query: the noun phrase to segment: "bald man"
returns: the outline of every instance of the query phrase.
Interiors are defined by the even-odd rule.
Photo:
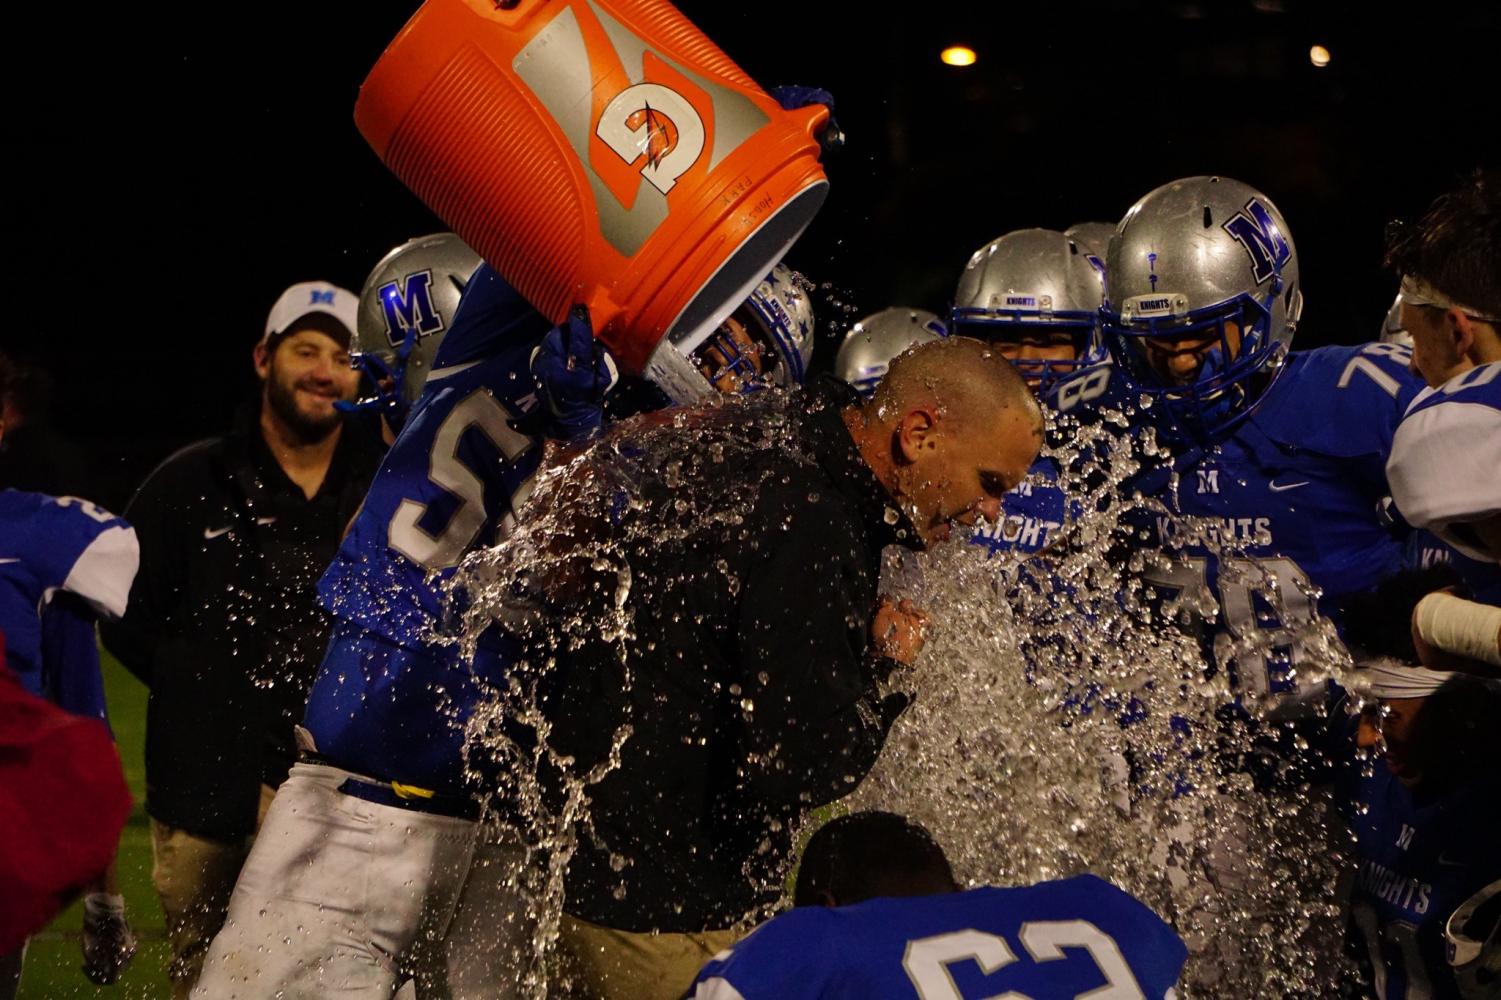
[[[778,897],[795,821],[804,811],[848,794],[872,765],[905,697],[882,690],[890,671],[915,657],[922,638],[912,616],[877,607],[880,552],[888,543],[920,548],[946,538],[951,524],[996,517],[1003,496],[1024,477],[1040,446],[1042,417],[1023,381],[998,352],[976,340],[952,339],[918,346],[896,360],[870,402],[832,378],[778,400],[755,399],[622,424],[584,459],[634,494],[582,500],[562,487],[544,485],[536,501],[554,512],[562,505],[582,506],[591,541],[580,548],[630,566],[624,624],[613,606],[619,586],[549,586],[556,628],[534,641],[534,661],[555,660],[547,705],[553,748],[586,768],[607,757],[611,735],[622,722],[632,727],[616,770],[590,790],[590,824],[570,865],[561,942],[586,996],[680,999],[703,963],[733,942],[732,926]],[[566,576],[561,558],[547,572]]]

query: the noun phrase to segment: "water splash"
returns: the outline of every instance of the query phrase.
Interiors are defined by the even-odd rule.
[[[466,656],[474,656],[497,626],[524,643],[527,652],[468,721],[465,756],[473,778],[490,788],[496,822],[521,834],[527,858],[515,878],[534,928],[522,984],[525,996],[543,998],[569,986],[556,956],[568,866],[585,838],[608,852],[609,867],[618,873],[653,860],[617,850],[591,822],[590,791],[619,767],[632,735],[632,644],[650,642],[637,632],[658,625],[648,617],[638,623],[642,594],[668,582],[641,576],[640,552],[682,551],[746,531],[745,518],[772,474],[788,460],[813,461],[799,452],[788,410],[793,396],[770,390],[752,395],[719,398],[694,411],[665,411],[624,422],[586,449],[555,455],[518,517],[519,527],[499,545],[466,558],[451,584],[453,603],[462,610],[459,630]],[[591,724],[603,729],[604,743],[579,752],[576,737],[558,739],[558,718],[546,706],[580,649],[592,646],[591,670],[607,661],[614,672],[611,701],[589,705]],[[716,584],[735,594],[740,586],[727,562],[718,562]],[[742,713],[756,712],[755,700],[734,689],[726,693]],[[784,871],[761,873],[767,886],[780,886]]]
[[[1015,884],[1092,871],[1122,886],[1162,913],[1191,945],[1186,996],[1324,996],[1342,969],[1337,883],[1343,860],[1319,793],[1291,783],[1265,791],[1253,776],[1277,769],[1262,720],[1283,708],[1273,698],[1243,698],[1244,714],[1230,713],[1229,663],[1292,643],[1301,652],[1303,681],[1341,675],[1349,661],[1327,623],[1296,612],[1317,593],[1289,592],[1278,576],[1205,523],[1180,518],[1173,545],[1199,544],[1235,564],[1285,622],[1285,629],[1222,640],[1207,671],[1199,632],[1218,613],[1213,593],[1193,586],[1164,602],[1140,581],[1143,571],[1170,566],[1171,554],[1141,551],[1142,519],[1169,515],[1156,499],[1121,499],[1122,483],[1168,454],[1151,433],[1125,437],[1131,414],[1110,414],[1100,423],[1055,427],[1061,483],[1075,502],[1053,548],[1030,560],[960,543],[890,557],[882,588],[923,608],[932,624],[927,646],[917,663],[889,680],[915,700],[894,727],[877,766],[843,805],[899,811],[926,825],[945,846],[959,878],[971,884]],[[559,985],[550,961],[556,945],[567,868],[581,837],[597,837],[588,817],[588,791],[616,767],[631,736],[630,718],[605,719],[607,750],[599,760],[577,761],[556,749],[539,694],[569,644],[603,640],[617,650],[621,683],[633,684],[624,650],[636,636],[633,614],[641,586],[628,555],[632,545],[674,546],[739,529],[756,496],[754,477],[734,496],[699,492],[723,463],[754,464],[757,450],[792,448],[779,394],[765,393],[711,406],[709,419],[660,414],[618,428],[583,454],[565,455],[541,479],[512,537],[465,562],[457,578],[466,642],[472,651],[495,622],[533,641],[533,650],[468,726],[471,767],[482,776],[504,775],[496,809],[528,842],[528,862],[517,877],[536,927],[524,987],[528,996],[545,997]],[[616,852],[610,858],[614,871],[651,862]],[[585,592],[590,613],[556,614]],[[785,873],[771,869],[756,875],[773,883]]]
[[[890,597],[923,606],[932,623],[928,644],[915,667],[894,680],[916,699],[894,728],[882,757],[849,806],[899,811],[926,825],[946,848],[959,878],[969,884],[1018,884],[1090,871],[1117,883],[1163,913],[1191,946],[1185,996],[1327,996],[1340,969],[1339,846],[1322,794],[1293,783],[1267,789],[1266,773],[1281,773],[1265,720],[1287,710],[1276,698],[1241,698],[1245,712],[1231,712],[1228,662],[1296,642],[1304,682],[1339,676],[1350,662],[1327,621],[1297,614],[1301,597],[1279,592],[1277,575],[1213,532],[1213,525],[1182,518],[1174,545],[1199,544],[1245,570],[1244,583],[1259,590],[1287,626],[1216,644],[1217,669],[1206,670],[1199,631],[1218,611],[1212,592],[1190,586],[1166,603],[1141,583],[1141,572],[1175,554],[1144,551],[1122,541],[1145,541],[1140,523],[1168,513],[1156,499],[1122,499],[1121,486],[1147,462],[1165,461],[1165,451],[1149,433],[1133,441],[1115,433],[1131,421],[1123,414],[1094,425],[1061,428],[1068,445],[1051,450],[1065,469],[1060,482],[1076,501],[1055,545],[1039,556],[994,558],[981,546],[954,544],[899,559],[883,580]]]

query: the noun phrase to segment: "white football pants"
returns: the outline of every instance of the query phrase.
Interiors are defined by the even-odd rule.
[[[298,1000],[334,995],[389,1000],[409,980],[421,1000],[502,1000],[516,997],[533,926],[525,900],[516,889],[516,867],[524,856],[518,840],[492,843],[493,833],[472,820],[433,815],[367,801],[337,791],[351,773],[325,765],[297,764],[278,792],[232,894],[225,926],[213,940],[193,1000],[245,1000],[270,997]]]

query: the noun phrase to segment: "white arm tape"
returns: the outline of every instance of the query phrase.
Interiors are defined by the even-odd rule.
[[[1447,652],[1501,666],[1501,608],[1480,604],[1440,592],[1427,595],[1416,606],[1414,617],[1420,636],[1430,645]]]

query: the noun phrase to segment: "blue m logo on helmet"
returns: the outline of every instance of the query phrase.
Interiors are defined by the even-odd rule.
[[[425,270],[406,275],[401,279],[387,283],[379,288],[379,298],[384,312],[386,331],[391,346],[396,347],[403,343],[408,333],[414,330],[419,338],[445,330],[444,318],[433,306],[431,290],[432,271]]]
[[[1291,246],[1280,230],[1268,209],[1256,198],[1247,202],[1245,208],[1223,224],[1223,228],[1245,249],[1251,259],[1254,277],[1258,285],[1279,274],[1283,266],[1291,256]]]

